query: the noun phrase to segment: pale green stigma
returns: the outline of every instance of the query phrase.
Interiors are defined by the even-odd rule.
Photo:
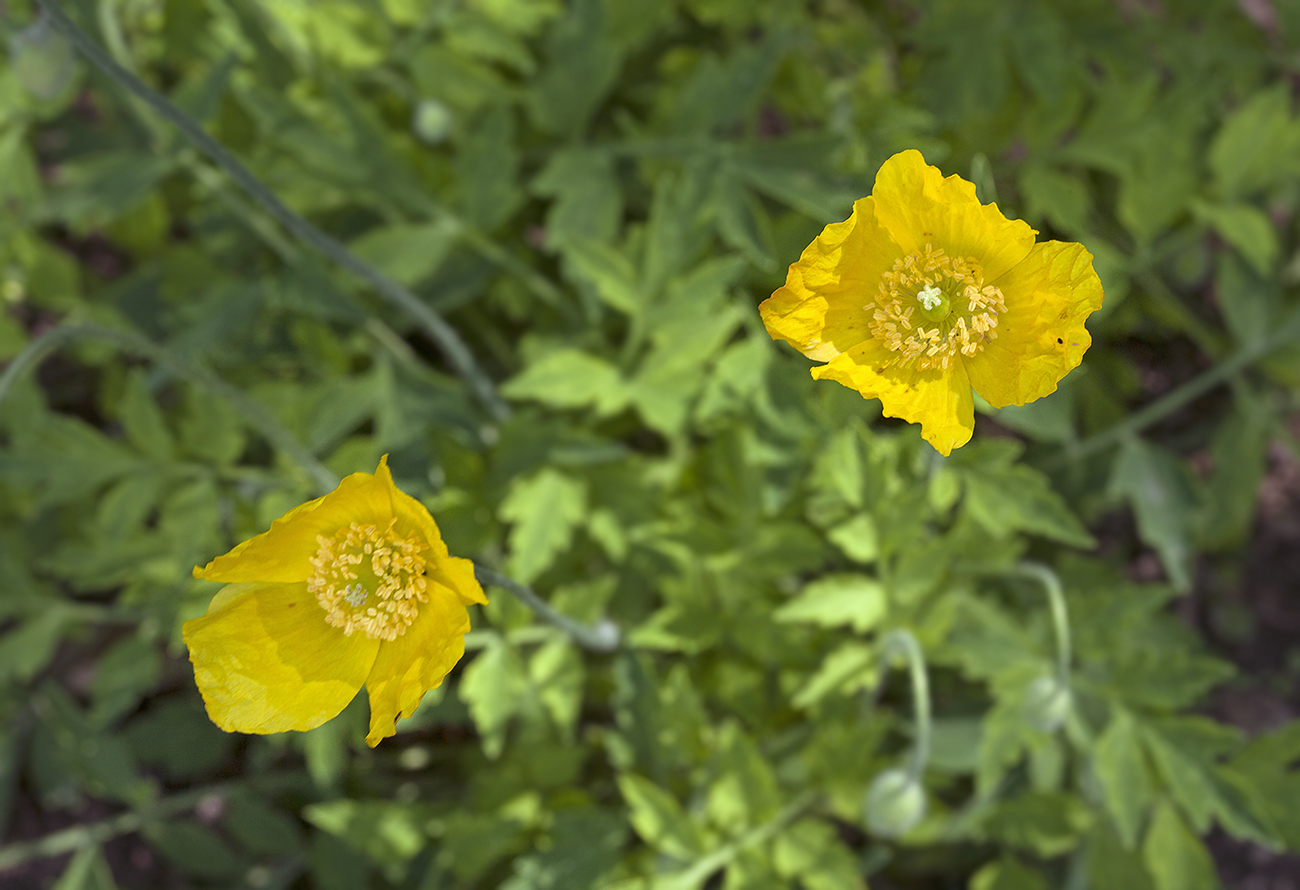
[[[943,294],[940,289],[932,285],[922,289],[917,295],[924,309],[928,311],[932,311],[943,302]]]
[[[360,606],[368,597],[369,591],[359,583],[355,583],[344,588],[344,599],[354,608]]]

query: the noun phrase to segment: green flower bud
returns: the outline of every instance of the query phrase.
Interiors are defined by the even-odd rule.
[[[12,69],[18,81],[27,92],[43,100],[53,100],[68,87],[76,71],[75,51],[69,40],[51,26],[45,18],[11,37],[10,56]]]
[[[1025,718],[1035,729],[1047,733],[1054,733],[1063,725],[1070,713],[1072,706],[1072,695],[1069,688],[1052,675],[1044,675],[1035,679],[1028,688],[1025,699]]]
[[[927,805],[925,790],[906,770],[895,768],[883,772],[874,779],[867,792],[864,809],[865,821],[870,832],[878,837],[893,838],[901,836],[912,830],[924,817]]]
[[[424,99],[418,103],[413,112],[412,121],[412,129],[419,139],[429,145],[441,144],[450,136],[453,124],[452,111],[443,103],[435,99]]]

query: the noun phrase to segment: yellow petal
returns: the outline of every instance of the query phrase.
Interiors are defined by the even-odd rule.
[[[973,184],[955,175],[945,179],[937,168],[927,165],[919,152],[908,150],[892,156],[879,170],[873,191],[876,202],[876,216],[905,254],[921,252],[929,244],[953,257],[972,257],[983,266],[985,282],[991,282],[1023,260],[1033,247],[1036,231],[1022,221],[1008,220],[994,204],[980,205]]]
[[[337,715],[359,691],[374,663],[381,644],[361,634],[346,635],[325,623],[325,614],[303,583],[244,583],[227,585],[214,598],[205,616],[184,623],[183,634],[207,711],[214,723],[225,731],[263,733],[313,729]]]
[[[980,354],[963,360],[974,389],[993,406],[1021,405],[1053,392],[1061,379],[1079,364],[1092,339],[1084,325],[1087,316],[1102,306],[1103,292],[1089,253],[1081,244],[1052,241],[1037,244],[1026,259],[994,283],[1002,289],[1008,309],[1000,315],[996,336]]]
[[[468,559],[447,557],[428,567],[428,574],[432,579],[454,591],[465,605],[473,603],[486,605],[488,601],[475,575],[473,562]]]
[[[318,551],[317,535],[331,536],[351,523],[372,524],[385,527],[394,515],[391,476],[385,481],[373,474],[355,473],[343,479],[335,490],[324,496],[299,506],[273,522],[269,530],[242,543],[193,573],[195,577],[221,582],[265,581],[286,583],[306,580],[311,572],[310,558]],[[386,462],[381,460],[380,469],[387,474]]]
[[[922,436],[945,457],[955,448],[964,445],[972,436],[974,425],[973,402],[969,381],[959,361],[947,370],[887,367],[888,362],[896,356],[880,340],[869,340],[836,358],[826,365],[812,368],[814,378],[835,380],[860,392],[865,398],[879,398],[885,415],[921,424]]]
[[[383,641],[366,682],[370,703],[370,724],[366,742],[373,747],[386,737],[394,735],[397,718],[412,716],[425,692],[439,686],[446,675],[464,653],[464,635],[470,628],[469,617],[461,598],[455,591],[431,579],[427,589],[430,599],[421,605],[419,614],[404,634],[391,641]]]
[[[802,253],[800,259],[789,267],[786,284],[760,305],[760,313],[771,336],[784,340],[813,360],[828,361],[872,336],[864,306],[875,298],[883,274],[903,255],[900,248],[876,219],[872,197],[857,200],[849,220],[829,225]]]

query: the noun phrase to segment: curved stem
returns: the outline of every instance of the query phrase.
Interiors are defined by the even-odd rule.
[[[908,768],[908,775],[911,781],[919,782],[928,762],[931,745],[931,706],[926,665],[920,645],[911,632],[900,629],[892,632],[885,638],[881,654],[886,666],[894,654],[901,652],[907,659],[912,690],[915,731],[912,753]]]
[[[1009,573],[1022,577],[1038,581],[1042,586],[1048,599],[1057,645],[1057,679],[1064,689],[1070,688],[1070,678],[1072,659],[1071,634],[1067,607],[1059,578],[1049,567],[1040,564],[1025,562],[1012,568]]]
[[[142,336],[129,331],[104,327],[93,324],[76,324],[57,327],[36,338],[0,372],[0,404],[19,375],[38,364],[47,354],[65,344],[84,339],[100,340],[146,357],[192,383],[206,389],[229,403],[265,438],[297,462],[312,478],[321,494],[338,486],[339,477],[321,463],[270,415],[238,389],[226,383],[214,374],[179,357],[165,348]]]
[[[287,207],[223,146],[204,131],[194,120],[115,61],[69,18],[56,0],[36,0],[43,11],[95,66],[181,131],[185,137],[225,172],[276,220],[297,237],[371,285],[381,296],[416,320],[496,421],[509,417],[509,408],[500,398],[493,383],[479,367],[459,334],[413,293],[357,257],[340,244]]]
[[[622,642],[618,627],[607,619],[594,626],[584,625],[558,612],[528,587],[510,578],[475,564],[475,574],[480,584],[499,587],[508,591],[546,621],[563,630],[580,646],[591,651],[606,653],[616,651]]]

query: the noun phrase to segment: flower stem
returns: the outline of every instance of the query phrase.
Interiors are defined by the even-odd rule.
[[[509,407],[500,398],[492,381],[478,366],[472,354],[457,332],[413,293],[356,256],[341,244],[288,208],[223,146],[205,132],[198,123],[115,61],[88,35],[70,19],[56,0],[37,0],[38,6],[92,63],[126,90],[180,130],[185,137],[226,173],[273,217],[298,238],[371,285],[383,298],[415,319],[495,420],[502,420],[510,415]]]
[[[608,653],[617,650],[622,644],[621,635],[617,626],[607,619],[593,626],[582,624],[557,611],[528,587],[510,578],[475,564],[475,574],[480,584],[499,587],[508,591],[543,619],[564,631],[580,646],[594,652]]]
[[[1008,574],[1038,581],[1042,586],[1049,603],[1057,646],[1057,678],[1062,688],[1069,689],[1072,658],[1072,648],[1070,626],[1067,607],[1059,577],[1049,568],[1041,564],[1026,562],[1017,565],[1008,570]]]
[[[1217,364],[1128,416],[1124,421],[1095,434],[1072,446],[1067,445],[1060,454],[1045,463],[1046,468],[1056,468],[1092,455],[1118,443],[1166,417],[1197,398],[1235,377],[1251,365],[1300,336],[1300,311],[1283,322],[1273,335],[1241,348]]]
[[[911,757],[907,768],[909,779],[913,782],[919,782],[928,762],[931,744],[931,706],[926,665],[920,645],[913,634],[906,630],[900,629],[892,632],[885,638],[881,653],[882,660],[888,668],[891,657],[900,652],[907,658],[912,690],[915,733]]]
[[[40,363],[49,353],[67,343],[88,339],[100,340],[146,357],[192,383],[209,391],[231,404],[264,437],[298,463],[311,477],[322,494],[339,485],[339,477],[326,467],[289,432],[240,390],[226,383],[214,374],[178,356],[164,347],[134,332],[89,324],[74,324],[56,327],[36,338],[0,372],[0,404],[19,375]]]
[[[152,804],[95,822],[75,825],[32,840],[14,843],[0,848],[0,872],[35,859],[57,856],[77,851],[93,844],[100,844],[118,836],[135,832],[150,824],[192,809],[209,797],[220,797],[229,792],[246,788],[249,780],[238,780],[197,788],[161,799]],[[281,786],[288,787],[303,781],[303,775],[294,773],[263,777],[259,783],[263,790],[272,790]]]

